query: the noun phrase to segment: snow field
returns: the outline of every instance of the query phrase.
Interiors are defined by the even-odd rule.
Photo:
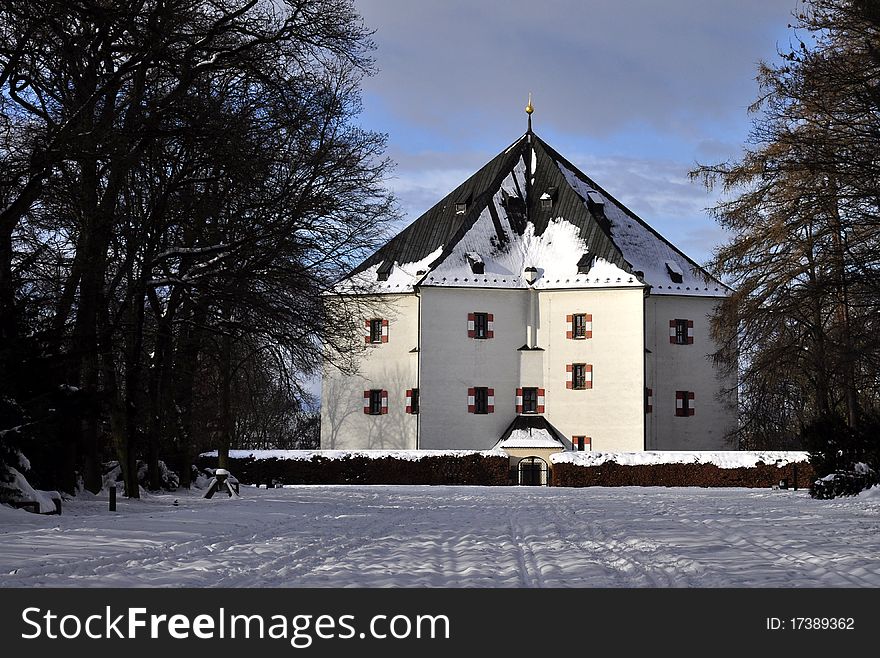
[[[242,499],[203,499],[198,491],[148,496],[138,501],[120,499],[118,513],[108,513],[106,497],[81,496],[65,503],[63,516],[40,516],[0,506],[0,586],[155,587],[308,587],[880,587],[880,497],[876,489],[854,498],[814,501],[804,492],[744,489],[455,487],[339,485],[261,489],[242,487]]]

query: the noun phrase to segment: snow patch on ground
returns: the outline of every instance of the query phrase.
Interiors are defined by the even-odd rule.
[[[625,465],[650,465],[674,463],[679,464],[713,464],[721,468],[732,468],[753,467],[760,463],[784,466],[790,463],[809,462],[809,453],[798,451],[650,451],[626,453],[598,452],[587,451],[558,453],[551,456],[551,463],[566,463],[581,466],[595,466],[610,462]]]

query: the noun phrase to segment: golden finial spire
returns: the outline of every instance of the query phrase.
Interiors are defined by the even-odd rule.
[[[528,100],[528,104],[525,108],[525,112],[527,113],[528,117],[528,132],[531,133],[532,129],[531,116],[534,111],[534,108],[532,104],[531,96],[531,92],[529,92]]]

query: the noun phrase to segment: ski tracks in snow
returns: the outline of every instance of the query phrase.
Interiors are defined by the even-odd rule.
[[[803,493],[746,490],[633,488],[546,489],[490,487],[348,486],[302,486],[283,490],[243,490],[243,499],[205,501],[193,494],[172,507],[173,496],[157,496],[131,503],[119,513],[109,515],[97,502],[71,501],[60,519],[9,511],[0,523],[0,586],[181,586],[270,587],[274,586],[471,587],[667,587],[880,586],[880,500],[812,501]]]

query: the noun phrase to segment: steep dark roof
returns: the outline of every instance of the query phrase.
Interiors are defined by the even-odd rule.
[[[350,277],[364,272],[368,281],[387,281],[387,274],[376,276],[377,269],[386,272],[400,268],[400,275],[379,286],[393,291],[411,290],[414,285],[480,285],[486,287],[523,287],[521,277],[524,266],[539,266],[543,273],[538,288],[584,285],[639,285],[642,280],[664,294],[703,294],[713,296],[726,294],[726,288],[532,132],[527,132],[358,266]],[[472,277],[475,255],[486,264],[484,276]],[[669,270],[686,271],[685,280],[670,279]],[[552,224],[556,232],[542,244],[540,239]],[[587,271],[598,262],[603,264],[588,278]],[[568,223],[570,230],[560,231],[559,222]],[[511,245],[521,238],[527,240],[516,249]],[[568,249],[560,250],[559,241],[566,240]],[[542,203],[542,199],[553,199],[551,204]]]

